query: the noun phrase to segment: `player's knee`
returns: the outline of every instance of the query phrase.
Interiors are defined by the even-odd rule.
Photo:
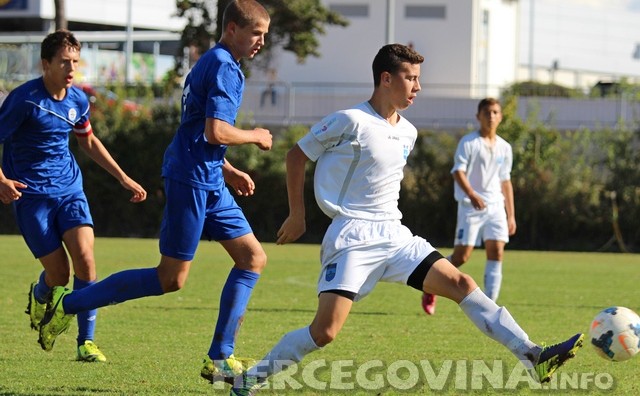
[[[171,279],[169,279],[162,282],[162,288],[164,293],[168,293],[177,291],[183,288],[186,281],[181,279],[175,278]]]
[[[186,276],[182,276],[174,274],[163,274],[159,272],[159,277],[161,286],[164,293],[168,293],[177,291],[183,288],[186,282]]]
[[[463,291],[465,295],[476,289],[478,286],[474,279],[469,275],[461,272],[456,282],[456,287],[457,285],[458,290]]]
[[[331,326],[323,326],[316,322],[313,322],[310,327],[309,330],[311,337],[316,345],[319,347],[323,347],[335,340],[339,332],[339,329]]]
[[[266,266],[267,262],[267,256],[264,250],[260,249],[258,252],[254,253],[253,258],[253,262],[252,266],[257,270],[261,270]]]
[[[241,265],[241,262],[237,262],[236,265],[239,268],[252,271],[252,272],[261,273],[266,266],[267,262],[267,256],[263,249],[256,249],[250,253],[250,256],[243,261],[247,264]]]
[[[315,343],[319,347],[323,347],[334,341],[337,336],[338,331],[333,331],[330,329],[323,329],[323,330],[316,332],[312,337]]]
[[[451,261],[454,266],[459,267],[467,262],[470,258],[471,254],[469,253],[458,253],[460,254],[455,254],[451,256]]]

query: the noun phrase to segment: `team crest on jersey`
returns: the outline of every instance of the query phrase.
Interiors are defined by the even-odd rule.
[[[408,145],[404,145],[403,148],[403,154],[405,161],[408,158],[410,150]]]
[[[327,265],[325,272],[325,280],[328,282],[332,281],[335,277],[337,268],[337,264],[336,263],[332,263],[332,264]]]
[[[70,108],[68,112],[68,119],[71,121],[75,121],[75,120],[77,116],[77,112],[75,108]]]

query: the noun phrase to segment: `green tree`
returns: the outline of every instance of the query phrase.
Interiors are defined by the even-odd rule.
[[[317,35],[326,33],[325,26],[330,25],[347,26],[348,22],[339,14],[331,11],[322,5],[320,0],[262,0],[261,3],[268,9],[271,16],[271,23],[269,37],[261,56],[267,63],[274,45],[281,45],[284,50],[294,52],[299,62],[303,62],[309,56],[320,56]],[[177,16],[187,18],[187,24],[182,34],[182,48],[194,48],[198,54],[202,54],[210,47],[211,41],[217,41],[222,33],[222,13],[231,0],[176,0],[177,10]],[[212,15],[212,9],[216,9],[215,24]]]

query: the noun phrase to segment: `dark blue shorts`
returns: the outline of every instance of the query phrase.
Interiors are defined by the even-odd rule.
[[[165,256],[187,261],[193,260],[200,238],[204,237],[210,240],[220,241],[234,239],[253,232],[241,209],[237,204],[226,186],[214,191],[202,190],[180,182],[166,178],[164,178],[166,201],[160,233],[160,253]]]
[[[86,196],[83,191],[56,198],[47,198],[24,195],[18,200],[14,202],[14,211],[18,226],[28,247],[36,258],[46,256],[62,246],[62,237],[65,232],[77,226],[86,225],[93,227],[93,222]]]

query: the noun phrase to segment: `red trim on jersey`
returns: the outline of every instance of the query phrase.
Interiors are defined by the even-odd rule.
[[[76,136],[81,137],[87,137],[91,135],[92,133],[92,128],[89,120],[88,119],[83,123],[74,125],[73,130]]]

